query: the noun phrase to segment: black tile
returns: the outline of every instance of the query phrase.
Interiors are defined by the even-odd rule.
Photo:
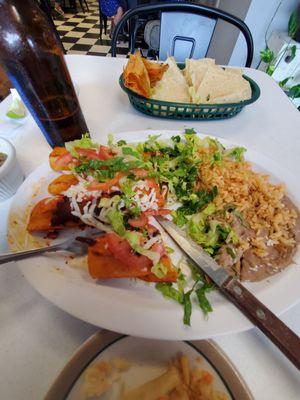
[[[86,18],[84,21],[84,23],[95,23],[95,19]]]
[[[127,48],[121,48],[117,47],[116,50],[117,56],[118,54],[127,55],[129,51],[129,49]],[[108,53],[109,54],[111,54],[111,48]]]
[[[73,27],[75,28],[71,31],[73,32],[77,32],[75,31],[80,32],[86,32],[90,29],[88,28],[78,27]]]
[[[77,14],[73,17],[78,18],[86,18],[86,14]]]
[[[102,39],[102,40],[100,39],[99,38],[95,44],[96,45],[103,45],[110,46],[111,44],[111,40]]]
[[[96,24],[92,27],[97,29],[98,28],[99,29],[100,28],[100,24]]]
[[[99,38],[99,34],[93,33],[88,33],[88,32],[82,36],[84,37],[82,38],[88,38],[97,39]]]
[[[75,43],[81,38],[77,38],[64,36],[62,39],[62,42],[71,43]]]
[[[72,50],[83,51],[84,51],[88,52],[92,46],[93,45],[81,44],[77,44],[79,43],[75,44],[76,45],[72,46]]]
[[[66,22],[62,25],[71,26],[76,26],[81,22]]]
[[[88,52],[87,55],[102,56],[106,56],[107,54],[108,53],[93,52]]]
[[[60,36],[61,37],[62,37],[68,33],[70,31],[63,31],[62,30],[58,31],[58,32]]]

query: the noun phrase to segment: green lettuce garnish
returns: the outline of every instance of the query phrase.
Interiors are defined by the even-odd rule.
[[[151,271],[157,278],[161,279],[164,278],[167,274],[168,270],[167,266],[166,266],[161,262],[156,263],[158,264],[153,265],[152,269],[151,267]]]
[[[246,148],[242,147],[235,147],[231,149],[230,149],[225,152],[226,155],[231,157],[235,159],[238,163],[239,162],[243,161],[244,157],[244,153],[247,151]]]
[[[120,236],[122,237],[124,236],[126,231],[125,228],[123,216],[121,212],[119,210],[115,209],[111,209],[107,214],[107,218],[112,226],[113,230]]]
[[[94,143],[93,142],[88,133],[87,133],[83,135],[81,139],[73,140],[75,141],[68,142],[65,144],[66,148],[70,153],[72,156],[77,158],[78,156],[78,154],[75,149],[77,148],[88,149],[97,149],[98,147],[98,145]]]

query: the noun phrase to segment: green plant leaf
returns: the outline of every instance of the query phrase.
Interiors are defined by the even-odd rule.
[[[296,10],[291,13],[288,24],[288,35],[292,38],[293,38],[299,26],[299,23]]]
[[[266,69],[266,73],[271,76],[274,72],[275,68],[275,65],[271,64],[269,65],[268,65]]]
[[[295,85],[289,88],[288,95],[289,97],[293,99],[295,98],[299,98],[300,96],[300,84],[296,84],[298,85]]]
[[[294,59],[296,54],[297,47],[298,46],[294,45],[290,48],[291,56],[291,57],[290,61]]]
[[[284,87],[289,80],[290,79],[293,77],[288,77],[279,82],[279,85],[282,89]]]
[[[271,51],[267,46],[265,49],[260,51],[260,56],[263,62],[267,63],[268,64],[275,60],[275,56],[273,51]]]

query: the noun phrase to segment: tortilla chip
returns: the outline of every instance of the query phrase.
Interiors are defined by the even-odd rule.
[[[251,98],[252,91],[249,82],[244,79],[240,74],[221,69],[211,68],[207,70],[207,71],[193,99],[198,103],[208,103],[212,104],[234,102],[239,102]]]
[[[125,86],[135,92],[143,96],[148,98],[150,95],[150,81],[148,73],[144,63],[143,63],[141,55],[138,51],[135,55],[131,54],[128,62],[125,68],[123,73],[124,81]]]
[[[233,73],[239,75],[243,75],[244,72],[242,68],[233,68],[228,67],[224,69],[226,70],[225,71],[229,73]]]
[[[199,60],[191,59],[186,59],[185,62],[186,64],[184,72],[185,77],[189,86],[194,86],[196,90],[197,90],[208,68],[215,66],[215,60],[213,59],[208,58],[205,58],[201,59],[197,59]]]
[[[154,90],[152,97],[154,99],[165,101],[174,102],[190,103],[190,97],[188,89],[189,89],[186,81],[181,70],[178,67],[173,57],[169,57],[166,62],[168,66],[167,71],[163,75],[161,80],[155,85]]]
[[[142,58],[142,60],[147,70],[149,76],[150,82],[151,87],[154,87],[157,82],[161,80],[164,73],[168,68],[168,65],[150,61],[144,58]]]

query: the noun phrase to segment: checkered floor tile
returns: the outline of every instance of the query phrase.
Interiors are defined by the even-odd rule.
[[[111,52],[111,41],[109,37],[111,22],[109,19],[106,35],[103,28],[102,40],[100,40],[100,31],[99,10],[98,1],[92,0],[87,0],[89,11],[87,11],[85,6],[85,13],[83,13],[79,5],[78,13],[65,13],[65,17],[55,17],[54,22],[63,43],[64,47],[68,54],[78,54],[104,56],[110,56]],[[128,43],[118,43],[117,52],[118,56],[122,57],[126,57],[128,50]]]

